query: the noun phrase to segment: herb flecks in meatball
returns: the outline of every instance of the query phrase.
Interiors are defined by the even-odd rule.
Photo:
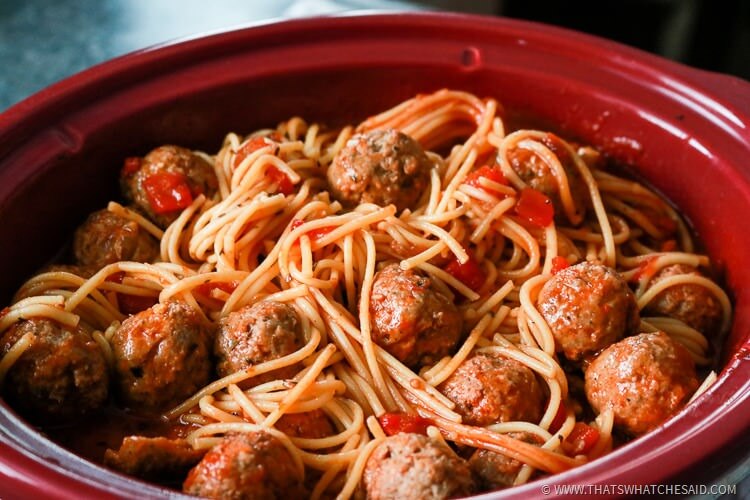
[[[608,408],[613,412],[615,425],[632,435],[639,436],[657,427],[683,407],[699,385],[693,361],[686,349],[662,332],[640,334],[626,338],[602,351],[600,355],[590,363],[585,373],[585,388],[587,397],[592,407],[599,413]]]
[[[171,301],[163,304],[157,304],[150,308],[127,318],[115,332],[111,341],[115,362],[116,384],[121,401],[132,409],[149,411],[158,410],[180,402],[208,383],[212,370],[210,359],[210,337],[198,313],[182,301]]]
[[[70,418],[97,410],[105,404],[108,396],[109,379],[107,362],[99,346],[90,335],[81,330],[72,330],[47,319],[36,318],[18,321],[0,338],[0,355],[5,355],[11,347],[25,335],[31,333],[33,337],[30,345],[8,371],[3,384],[4,397],[29,418],[34,420],[47,417]]]
[[[191,204],[194,197],[203,194],[210,198],[215,194],[218,188],[218,181],[212,165],[202,157],[183,147],[165,145],[155,149],[142,158],[128,158],[121,174],[121,188],[126,199],[134,203],[137,209],[162,228],[166,228],[178,217],[182,210]]]
[[[206,498],[220,499],[267,500],[288,500],[307,497],[301,476],[289,451],[277,438],[266,432],[254,432],[229,435],[208,451],[202,460],[191,470],[183,484],[183,491],[189,494]]]
[[[373,500],[397,499],[402,500],[433,500],[455,498],[467,496],[475,492],[476,486],[467,462],[458,456],[450,449],[439,443],[419,434],[399,433],[386,439],[375,448],[367,461],[363,476],[362,483],[368,499]]]
[[[711,335],[718,331],[723,314],[721,305],[714,295],[706,288],[700,285],[692,284],[680,284],[669,287],[661,292],[644,307],[644,314],[670,317],[679,320],[706,335]],[[675,264],[661,269],[650,281],[649,288],[666,279],[674,276],[687,275],[703,276],[696,268],[683,264]]]
[[[122,261],[151,262],[159,255],[159,242],[135,222],[104,209],[93,213],[86,220],[75,232],[73,244],[73,250],[76,261],[79,265],[100,268],[106,265]]]
[[[447,380],[437,388],[456,404],[455,411],[462,415],[464,424],[484,426],[500,422],[517,421],[538,422],[543,413],[544,397],[540,384],[532,370],[519,362],[499,355],[479,353],[464,361]]]
[[[416,270],[402,270],[398,264],[391,264],[375,274],[370,303],[370,311],[373,341],[382,347],[406,365],[413,368],[434,363],[453,352],[462,335],[462,318],[454,303],[434,287],[431,278]]]
[[[635,297],[625,281],[615,270],[600,264],[588,262],[583,262],[562,270],[552,277],[543,287],[538,296],[539,310],[551,329],[556,345],[556,350],[563,353],[569,360],[578,361],[610,345],[625,336],[635,333],[640,323],[640,317]]]
[[[333,197],[346,206],[351,207],[361,203],[372,203],[382,206],[394,204],[399,212],[407,208],[414,208],[428,185],[432,163],[417,142],[410,137],[394,129],[379,129],[353,136],[335,157],[327,172],[328,181]]]
[[[303,347],[305,343],[300,320],[293,306],[275,301],[263,301],[247,306],[221,319],[214,344],[214,351],[218,360],[217,369],[220,376],[225,376],[258,364],[288,355]],[[301,369],[297,364],[262,374],[245,381],[243,386],[248,387],[273,380],[293,377]]]

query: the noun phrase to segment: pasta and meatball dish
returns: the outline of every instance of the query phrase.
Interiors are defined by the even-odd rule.
[[[510,487],[587,463],[662,425],[712,383],[716,346],[731,324],[731,303],[682,216],[655,191],[617,170],[597,149],[542,130],[511,127],[499,102],[452,89],[414,97],[358,124],[334,129],[293,117],[272,128],[241,135],[229,133],[215,154],[167,144],[124,160],[120,173],[122,198],[91,214],[73,234],[68,261],[52,263],[23,284],[0,318],[0,376],[4,401],[54,440],[121,473],[207,498],[453,498]],[[92,437],[85,451],[76,440],[81,427]]]

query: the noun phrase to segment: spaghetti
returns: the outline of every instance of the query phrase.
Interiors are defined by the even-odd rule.
[[[289,305],[298,317],[302,341],[292,350],[211,381],[182,402],[163,410],[163,418],[191,429],[185,439],[194,449],[209,449],[230,433],[268,432],[282,443],[300,476],[306,476],[311,496],[349,498],[359,486],[370,454],[395,431],[382,423],[384,414],[428,421],[427,434],[465,454],[473,448],[488,450],[519,462],[513,485],[533,479],[535,471],[556,474],[606,454],[618,439],[612,432],[618,421],[610,409],[593,414],[574,382],[582,383],[579,365],[563,360],[553,327],[540,307],[540,294],[549,281],[579,262],[594,262],[614,269],[633,287],[638,310],[647,310],[669,291],[688,286],[717,302],[720,319],[712,331],[701,331],[681,318],[652,311],[639,324],[637,332],[663,331],[686,348],[695,364],[709,368],[713,355],[709,338],[719,338],[730,328],[731,304],[725,292],[703,273],[711,271],[708,257],[696,253],[691,235],[677,211],[647,187],[608,171],[601,155],[592,148],[568,142],[548,132],[510,129],[497,102],[459,91],[443,90],[411,99],[356,126],[333,130],[295,118],[245,137],[230,133],[216,155],[194,152],[194,160],[210,165],[216,188],[189,195],[166,227],[160,227],[140,210],[111,202],[106,209],[159,240],[158,257],[149,262],[117,261],[88,273],[74,267],[47,270],[25,282],[0,321],[4,356],[0,364],[0,378],[7,380],[34,351],[35,333],[13,336],[15,325],[30,318],[45,319],[93,337],[113,369],[118,362],[112,336],[137,312],[127,304],[184,303],[210,332],[220,319],[263,300]],[[446,299],[456,311],[457,339],[446,352],[432,351],[418,363],[408,361],[378,336],[377,279],[386,264],[397,264],[396,273],[430,278],[431,293]],[[393,129],[407,135],[424,149],[425,172],[421,191],[409,194],[415,201],[401,211],[397,206],[408,185],[386,186],[357,204],[335,199],[327,174],[339,155],[369,133]],[[501,358],[531,372],[541,383],[544,400],[538,420],[494,422],[487,426],[467,425],[460,406],[444,394],[441,387],[474,356]],[[283,416],[322,411],[333,427],[326,435],[309,437],[285,433],[279,425]],[[247,381],[292,367],[292,375],[249,386]],[[661,271],[677,264],[694,270],[654,281]],[[580,429],[598,436],[592,443],[581,443]],[[377,202],[393,186],[395,202]],[[534,435],[536,442],[517,438],[519,432]],[[715,374],[699,390],[706,390]]]

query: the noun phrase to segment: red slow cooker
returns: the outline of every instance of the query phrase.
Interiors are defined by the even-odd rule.
[[[356,121],[419,93],[447,87],[495,97],[508,108],[531,114],[633,166],[636,171],[681,208],[706,246],[706,252],[722,267],[735,307],[733,329],[725,344],[719,379],[704,395],[661,428],[584,467],[486,497],[529,498],[556,492],[555,486],[577,484],[601,486],[592,492],[608,493],[604,485],[703,484],[714,482],[747,457],[750,407],[750,286],[750,266],[746,265],[750,239],[750,83],[730,77],[698,71],[605,40],[539,24],[473,16],[437,14],[396,14],[300,20],[252,27],[134,53],[86,70],[33,96],[0,115],[0,223],[4,236],[0,251],[0,298],[5,304],[26,276],[50,259],[83,217],[115,196],[115,176],[121,159],[169,142],[214,151],[227,131],[249,131],[294,115],[333,124]],[[75,456],[38,434],[0,401],[0,498],[135,498],[172,497],[180,494],[121,476]]]

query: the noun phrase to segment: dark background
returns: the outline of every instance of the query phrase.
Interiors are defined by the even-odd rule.
[[[450,0],[74,0],[0,0],[0,111],[66,76],[118,55],[173,40],[275,19],[337,13],[367,9],[408,10],[450,10],[531,20],[562,26],[616,40],[695,67],[731,74],[750,81],[750,0],[623,0],[619,1],[507,0],[468,1]]]

